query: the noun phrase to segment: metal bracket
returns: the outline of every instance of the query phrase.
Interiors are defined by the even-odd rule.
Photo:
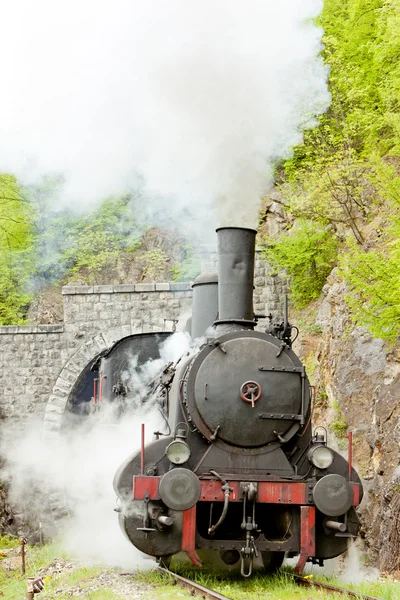
[[[258,418],[263,419],[267,419],[288,420],[295,420],[302,421],[303,417],[302,415],[296,414],[289,414],[269,413],[259,413]]]
[[[279,366],[270,366],[266,365],[268,366],[259,366],[259,371],[272,372],[279,372],[296,373],[301,374],[305,373],[305,369],[304,366],[299,367]]]
[[[137,530],[140,531],[144,532],[146,538],[149,532],[152,532],[157,530],[154,528],[149,527],[150,521],[149,507],[150,493],[146,492],[143,500],[145,507],[145,512],[143,518],[143,525],[142,527],[138,527]]]
[[[241,497],[245,498],[251,502],[252,501],[257,497],[258,491],[258,482],[240,482],[240,493]]]

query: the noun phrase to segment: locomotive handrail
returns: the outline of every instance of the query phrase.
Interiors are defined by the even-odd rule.
[[[264,419],[269,419],[290,420],[297,420],[301,421],[303,417],[303,415],[299,414],[293,414],[271,413],[259,413],[257,418]]]
[[[294,373],[305,374],[305,370],[304,366],[299,367],[279,366],[272,366],[266,365],[268,366],[259,366],[259,370],[261,371],[268,372],[275,372]]]

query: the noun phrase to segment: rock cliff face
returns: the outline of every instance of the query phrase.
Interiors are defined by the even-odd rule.
[[[382,340],[374,339],[364,330],[353,326],[344,298],[346,290],[333,271],[319,301],[314,304],[308,314],[308,333],[303,333],[297,349],[310,364],[317,390],[315,415],[317,423],[327,424],[331,436],[336,434],[339,449],[345,449],[346,426],[353,434],[355,465],[363,479],[365,494],[360,510],[362,522],[362,532],[371,560],[384,571],[400,570],[400,347],[400,343],[393,348],[387,347]]]

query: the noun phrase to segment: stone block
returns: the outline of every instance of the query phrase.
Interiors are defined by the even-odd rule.
[[[131,293],[135,292],[135,284],[121,284],[119,285],[114,285],[113,288],[114,293]]]
[[[156,289],[156,284],[154,283],[139,283],[135,284],[135,292],[146,292],[155,291]]]
[[[75,294],[83,295],[84,294],[89,294],[93,293],[93,286],[74,286],[73,291],[72,293]],[[65,290],[65,288],[62,289]]]
[[[156,291],[161,291],[163,292],[170,291],[170,283],[156,283],[155,287]]]
[[[60,415],[62,415],[63,414],[65,409],[65,405],[61,407],[54,403],[51,403],[49,402],[46,407],[46,416],[47,418],[50,413],[57,413]]]
[[[1,326],[0,329],[0,335],[7,335],[17,333],[17,332],[19,328],[16,326]]]
[[[191,286],[190,282],[174,282],[170,284],[170,289],[172,292],[176,292],[183,291],[191,290]]]

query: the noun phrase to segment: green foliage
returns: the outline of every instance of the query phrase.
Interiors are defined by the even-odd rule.
[[[316,379],[319,364],[313,352],[309,352],[305,357],[303,361],[303,363],[305,367],[307,375],[311,384],[311,385],[315,385],[315,377]]]
[[[339,242],[347,240],[341,256],[341,271],[349,290],[347,301],[351,309],[353,321],[368,328],[373,335],[394,341],[400,332],[400,307],[398,299],[400,258],[399,239],[400,227],[400,0],[325,0],[323,10],[318,20],[324,31],[323,57],[330,67],[329,82],[332,100],[329,110],[318,118],[319,127],[305,132],[304,142],[295,149],[292,157],[280,167],[281,189],[286,200],[288,209],[295,217],[308,219],[322,225],[331,224]],[[383,212],[393,224],[376,248],[367,237],[367,226]],[[349,239],[348,232],[352,234],[353,242]]]
[[[159,248],[155,248],[144,253],[143,258],[144,264],[143,271],[143,275],[151,280],[155,279],[163,272],[165,268],[165,264],[169,257],[163,249]]]
[[[180,281],[193,281],[200,272],[201,268],[201,263],[200,259],[194,255],[193,247],[189,244],[185,244],[182,249],[185,256],[179,265],[175,265],[171,268],[173,281],[179,282]]]
[[[33,295],[36,291],[65,277],[83,279],[88,283],[96,283],[99,276],[106,267],[115,267],[121,252],[132,252],[141,244],[139,230],[143,231],[143,227],[137,224],[129,197],[108,198],[88,214],[79,216],[66,209],[57,209],[59,193],[64,182],[61,177],[43,178],[40,185],[21,188],[13,177],[1,174],[0,179],[0,325],[23,324],[26,320],[26,313]]]
[[[98,209],[86,216],[78,218],[70,219],[67,227],[66,244],[62,257],[72,273],[77,274],[84,271],[87,281],[96,281],[96,276],[108,265],[114,265],[122,251],[131,252],[140,245],[140,238],[137,224],[132,213],[129,196],[121,198],[112,198],[103,202]]]
[[[347,434],[347,425],[343,417],[330,423],[330,428],[338,438],[345,438]]]
[[[325,385],[323,381],[321,381],[317,387],[316,389],[315,402],[315,406],[324,407],[326,407],[328,403],[328,395],[326,391]]]
[[[323,55],[330,68],[329,85],[332,96],[332,102],[328,112],[318,118],[319,127],[305,132],[304,143],[296,148],[292,158],[283,165],[284,180],[282,190],[294,215],[349,228],[358,243],[363,244],[362,224],[369,220],[377,206],[385,199],[400,199],[400,182],[397,159],[400,155],[400,38],[400,0],[326,0],[318,23],[325,29]]]
[[[325,282],[327,275],[332,268],[336,260],[338,244],[336,239],[332,232],[314,222],[301,219],[291,231],[277,240],[265,238],[266,245],[263,249],[263,254],[266,260],[278,271],[284,269],[291,279],[291,294],[295,303],[299,307],[307,305],[310,301],[318,296]]]
[[[19,324],[24,322],[26,309],[32,296],[27,289],[30,276],[34,267],[31,255],[29,251],[33,238],[32,212],[31,207],[24,197],[15,179],[8,175],[0,175],[0,325]]]
[[[356,324],[366,326],[373,336],[388,340],[393,343],[400,334],[400,298],[399,294],[400,284],[400,222],[398,218],[391,229],[391,242],[376,249],[367,252],[351,244],[341,258],[341,271],[348,285],[349,289],[346,300],[351,309],[352,319]]]
[[[265,575],[262,570],[255,569],[252,576],[246,580],[240,576],[240,571],[237,567],[228,572],[205,565],[201,568],[196,568],[180,563],[174,557],[172,570],[179,574],[234,600],[259,600],[263,598],[270,600],[308,600],[313,597],[322,600],[349,600],[350,596],[321,589],[316,593],[310,592],[310,588],[299,586],[294,579],[294,568],[284,567],[272,575]],[[349,584],[332,577],[328,578],[319,573],[313,576],[319,580],[338,586],[352,589],[361,594],[374,595],[386,600],[395,600],[397,596],[397,581],[389,579],[377,582],[366,582],[355,584]],[[157,590],[161,589],[161,598],[171,600],[181,594],[185,597],[190,592],[183,590],[177,591],[175,585],[175,596],[168,594],[167,583],[170,590],[174,582],[173,578],[158,571],[148,571],[136,572],[136,578],[154,585]],[[151,591],[144,599],[152,600],[153,596]]]
[[[343,414],[337,401],[334,400],[333,407],[335,414],[335,420],[330,423],[329,426],[331,430],[336,436],[337,438],[342,439],[347,436],[347,431],[348,427]]]
[[[0,551],[6,549],[16,548],[20,545],[20,541],[19,538],[17,538],[8,534],[4,534],[6,535],[0,535]],[[0,559],[3,558],[0,553]]]
[[[306,132],[303,144],[297,148],[292,159],[285,166],[286,172],[297,177],[299,169],[310,168],[323,156],[328,157],[349,150],[353,150],[358,158],[369,158],[372,154],[400,156],[400,60],[400,38],[398,34],[400,23],[400,0],[325,0],[323,10],[318,21],[325,31],[323,57],[330,66],[329,84],[333,102],[327,113],[319,117],[320,126],[314,130]]]
[[[133,209],[135,198],[128,196],[108,198],[85,215],[78,215],[67,208],[59,209],[59,198],[64,182],[62,177],[44,177],[40,184],[20,189],[14,177],[3,175],[0,180],[0,325],[24,323],[30,302],[36,292],[53,284],[68,281],[82,282],[86,284],[101,283],[123,271],[125,264],[129,264],[128,256],[141,247],[141,257],[143,264],[143,275],[150,280],[168,274],[170,257],[162,248],[151,248],[146,251],[142,244],[143,236],[147,229],[145,225],[137,222]],[[186,257],[181,265],[172,268],[175,280],[190,279],[194,271],[198,272],[199,264],[193,257],[191,247],[187,245],[182,248]]]
[[[57,195],[63,180],[57,179],[48,180],[44,179],[41,186],[29,189],[29,195],[35,210],[35,219],[38,230],[33,249],[37,266],[36,282],[39,287],[59,279],[67,272],[71,276],[83,275],[88,283],[96,283],[99,275],[106,266],[115,265],[121,251],[133,251],[139,244],[138,226],[134,217],[129,196],[107,199],[86,215],[77,216],[67,209],[61,211],[54,208],[57,204]]]

